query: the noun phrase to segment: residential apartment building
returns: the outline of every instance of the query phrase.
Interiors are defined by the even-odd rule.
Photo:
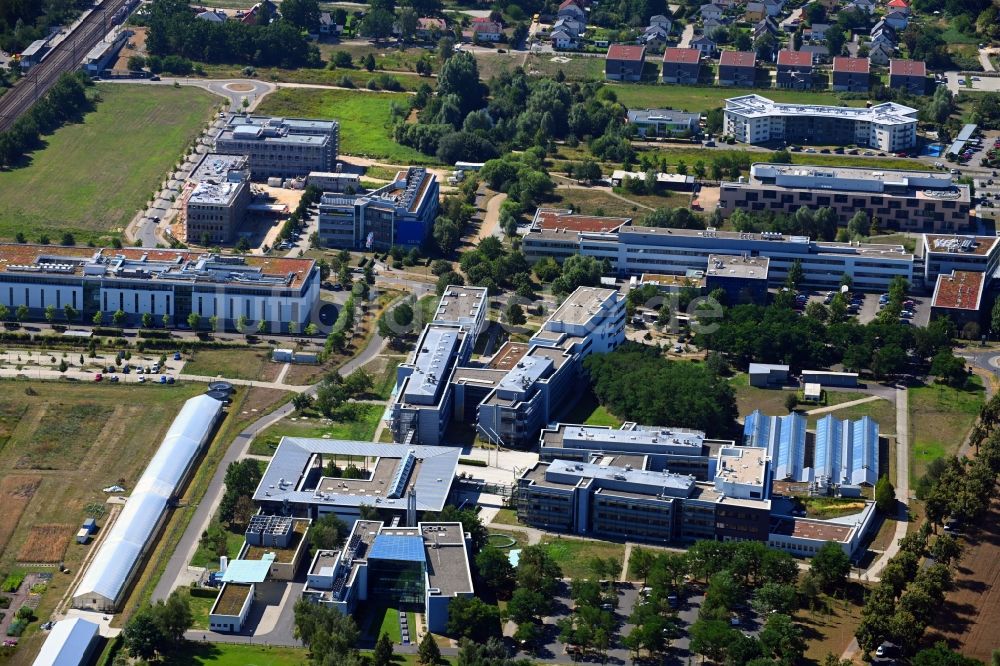
[[[272,177],[292,177],[305,176],[312,171],[333,172],[338,152],[339,122],[312,119],[278,118],[232,114],[215,141],[215,152],[227,154],[247,155],[252,176],[257,179]]]
[[[606,57],[605,67],[606,79],[621,81],[640,81],[645,61],[646,50],[645,46],[614,44],[609,47]]]
[[[182,199],[182,207],[185,226],[185,237],[189,243],[232,243],[235,239],[236,233],[243,221],[252,198],[249,180],[248,158],[244,155],[227,155],[211,153],[204,156],[189,178],[191,186],[185,189]]]
[[[397,172],[394,181],[372,192],[357,195],[337,194],[324,194],[320,201],[318,233],[323,246],[362,250],[369,249],[385,251],[394,246],[418,247],[430,236],[439,206],[439,185],[435,174],[422,167],[412,167]]]
[[[902,89],[914,95],[925,95],[927,88],[926,65],[923,61],[892,59],[889,66],[889,87],[895,90]]]
[[[697,84],[700,74],[700,66],[701,52],[694,48],[665,48],[662,64],[662,78],[664,83],[679,84]]]
[[[740,51],[723,51],[720,56],[718,71],[718,85],[723,86],[753,87],[756,79],[756,53]]]
[[[868,59],[864,58],[846,57],[839,56],[834,58],[833,63],[832,88],[834,91],[855,92],[868,92],[870,85],[870,64]]]
[[[693,136],[700,132],[700,114],[668,109],[650,109],[640,110],[636,109],[627,111],[627,124],[635,126],[638,137],[668,137]]]
[[[791,213],[802,207],[817,208],[830,207],[838,214],[840,224],[845,225],[859,209],[877,216],[881,227],[918,232],[966,232],[972,227],[970,190],[968,185],[956,183],[952,175],[942,172],[914,171],[846,167],[825,167],[756,163],[751,166],[750,175],[744,182],[723,182],[720,188],[719,210],[727,216],[735,211]]]
[[[84,322],[89,322],[98,311],[107,317],[119,310],[126,314],[125,324],[137,325],[143,314],[151,314],[158,322],[164,318],[172,325],[185,322],[192,312],[203,318],[217,317],[219,328],[231,328],[241,316],[254,323],[264,319],[270,330],[287,330],[290,321],[302,327],[308,324],[319,302],[320,281],[319,270],[312,259],[222,255],[179,250],[133,248],[103,249],[43,245],[10,244],[0,246],[0,303],[13,309],[23,305],[28,307],[31,319],[41,319],[49,305],[61,313],[69,305]]]
[[[807,52],[784,49],[778,51],[776,81],[777,87],[803,90],[812,88],[813,64],[812,55]]]
[[[895,152],[908,149],[916,145],[917,110],[912,108],[889,102],[866,108],[776,103],[757,94],[726,99],[724,131],[741,143],[757,144],[773,142],[833,144],[869,146],[887,152]]]

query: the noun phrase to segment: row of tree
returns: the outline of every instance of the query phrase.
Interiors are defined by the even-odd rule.
[[[7,131],[0,133],[0,168],[11,168],[20,163],[26,154],[40,146],[40,137],[53,131],[68,121],[79,119],[90,106],[85,87],[90,84],[88,77],[81,72],[63,73],[46,95],[40,99],[11,126]]]

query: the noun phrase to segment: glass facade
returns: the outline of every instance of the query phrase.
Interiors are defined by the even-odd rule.
[[[421,561],[382,560],[369,558],[368,569],[368,587],[370,599],[377,601],[384,600],[403,609],[412,607],[422,609],[425,601],[425,563]]]

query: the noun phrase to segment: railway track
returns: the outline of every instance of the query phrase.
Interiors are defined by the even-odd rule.
[[[128,0],[105,0],[80,23],[78,27],[52,50],[41,62],[30,69],[27,75],[23,78],[9,91],[0,97],[0,131],[5,131],[40,98],[52,87],[62,73],[76,69],[85,55],[97,44],[112,27],[112,19],[117,11],[127,4]]]

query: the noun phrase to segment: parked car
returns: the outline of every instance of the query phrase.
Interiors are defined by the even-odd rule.
[[[167,383],[167,378],[165,375],[161,375],[160,378],[160,382],[158,383],[165,384]]]
[[[145,383],[146,379],[145,376],[140,375],[138,378],[138,382],[141,383]]]
[[[167,379],[167,383],[170,384],[174,384],[175,380],[174,377],[170,376],[168,376]]]
[[[175,352],[173,358],[173,360],[177,361],[181,360],[181,356],[180,352]]]
[[[118,383],[119,381],[119,377],[117,376],[111,376],[109,379],[110,382],[114,383]]]
[[[100,382],[104,379],[102,373],[96,373],[94,379],[95,382]]]

